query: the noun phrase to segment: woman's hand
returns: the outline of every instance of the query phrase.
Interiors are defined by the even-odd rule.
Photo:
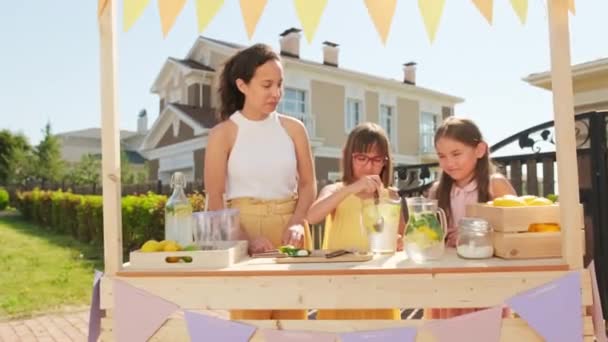
[[[267,238],[263,237],[257,237],[250,241],[249,242],[249,253],[252,254],[261,253],[271,251],[275,249],[273,245]]]
[[[286,228],[283,234],[282,241],[283,245],[291,245],[297,248],[302,248],[304,244],[305,229],[303,225],[299,224],[295,224],[290,226]]]
[[[375,192],[381,190],[383,186],[382,181],[378,175],[368,175],[362,177],[354,183],[350,185],[352,187],[353,193],[357,194],[358,193],[366,193],[370,194]]]

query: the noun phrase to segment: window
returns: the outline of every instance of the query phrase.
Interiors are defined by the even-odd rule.
[[[304,122],[304,116],[308,115],[307,112],[306,95],[306,91],[290,88],[285,88],[284,93],[282,100],[279,104],[278,111],[282,113],[299,119]]]
[[[209,108],[211,103],[211,89],[210,85],[199,83],[194,83],[188,87],[188,97],[187,104],[191,106]]]
[[[348,98],[346,102],[345,125],[345,130],[347,134],[359,124],[363,121],[362,115],[362,103],[360,100]]]
[[[434,135],[437,128],[437,116],[432,113],[422,112],[420,119],[420,153],[434,153]]]
[[[394,107],[386,105],[380,105],[380,124],[386,132],[393,149],[395,149],[397,140],[396,141],[397,136],[396,127],[396,120],[394,112]]]

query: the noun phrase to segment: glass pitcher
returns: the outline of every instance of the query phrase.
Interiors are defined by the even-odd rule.
[[[445,239],[447,235],[447,221],[445,213],[438,205],[436,200],[429,199],[422,197],[406,198],[408,215],[408,222],[406,226],[404,241],[404,247],[410,259],[416,262],[422,262],[430,260],[437,260],[443,256],[445,245]]]
[[[401,211],[401,204],[398,196],[392,197],[388,191],[384,191],[379,197],[377,201],[373,198],[363,200],[362,215],[362,224],[368,237],[370,252],[380,254],[388,254],[395,253],[396,249],[397,237],[399,223]]]

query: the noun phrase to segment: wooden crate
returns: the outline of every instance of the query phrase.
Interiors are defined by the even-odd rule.
[[[160,270],[173,269],[213,269],[229,267],[248,257],[248,245],[247,241],[215,241],[208,243],[216,249],[208,250],[167,252],[153,252],[145,253],[138,250],[130,253],[130,267],[138,269],[156,269]],[[191,258],[191,262],[184,262],[183,257],[187,257]]]
[[[524,232],[528,231],[529,225],[533,223],[560,223],[560,206],[557,204],[546,206],[499,207],[495,207],[479,203],[467,206],[466,215],[472,217],[478,217],[487,220],[494,231],[499,232]]]
[[[561,257],[562,253],[561,246],[561,232],[536,232],[530,233],[526,232],[520,233],[515,233],[493,232],[494,254],[499,257],[506,259],[521,259],[544,258]]]

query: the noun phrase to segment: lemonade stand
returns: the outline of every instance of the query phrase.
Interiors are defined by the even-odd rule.
[[[309,340],[346,341],[349,336],[340,334],[372,331],[369,336],[384,336],[389,341],[401,329],[418,329],[415,341],[431,341],[441,322],[434,325],[425,320],[368,320],[358,321],[270,320],[242,321],[235,325],[228,321],[213,321],[210,311],[241,309],[363,309],[394,308],[493,308],[495,313],[507,302],[517,307],[518,295],[571,275],[576,276],[572,295],[579,298],[573,321],[580,329],[573,340],[593,341],[594,330],[591,316],[583,309],[593,304],[590,275],[582,266],[581,212],[564,208],[579,208],[576,161],[568,19],[569,0],[548,0],[548,7],[551,47],[551,61],[558,161],[560,205],[547,206],[550,217],[561,225],[561,231],[554,233],[560,243],[557,257],[468,260],[458,257],[454,249],[443,250],[441,220],[418,211],[410,213],[413,218],[407,232],[416,245],[409,248],[436,247],[441,251],[420,256],[425,262],[408,259],[405,253],[377,254],[367,262],[281,263],[272,258],[252,258],[236,252],[235,246],[223,249],[221,259],[231,261],[222,267],[172,267],[168,264],[157,267],[135,267],[123,264],[121,235],[119,124],[116,90],[116,17],[118,0],[100,0],[99,15],[101,54],[101,88],[103,161],[104,251],[105,269],[100,281],[100,308],[105,311],[101,323],[101,341],[137,340],[124,337],[144,332],[155,341],[195,341],[196,327],[205,326],[207,333],[234,333],[248,327],[251,341],[289,340],[308,336]],[[521,316],[499,320],[498,336],[501,341],[542,341],[543,330]],[[504,208],[481,206],[472,209],[474,214],[507,222],[530,208]],[[516,215],[505,214],[506,209],[524,210]],[[504,225],[504,235],[516,226]],[[188,324],[197,315],[198,323],[193,326]],[[284,333],[283,338],[276,338],[276,333]],[[449,324],[466,324],[466,320]],[[480,317],[470,316],[474,323]],[[257,2],[251,0],[244,8]],[[487,2],[474,0],[476,5]]]

